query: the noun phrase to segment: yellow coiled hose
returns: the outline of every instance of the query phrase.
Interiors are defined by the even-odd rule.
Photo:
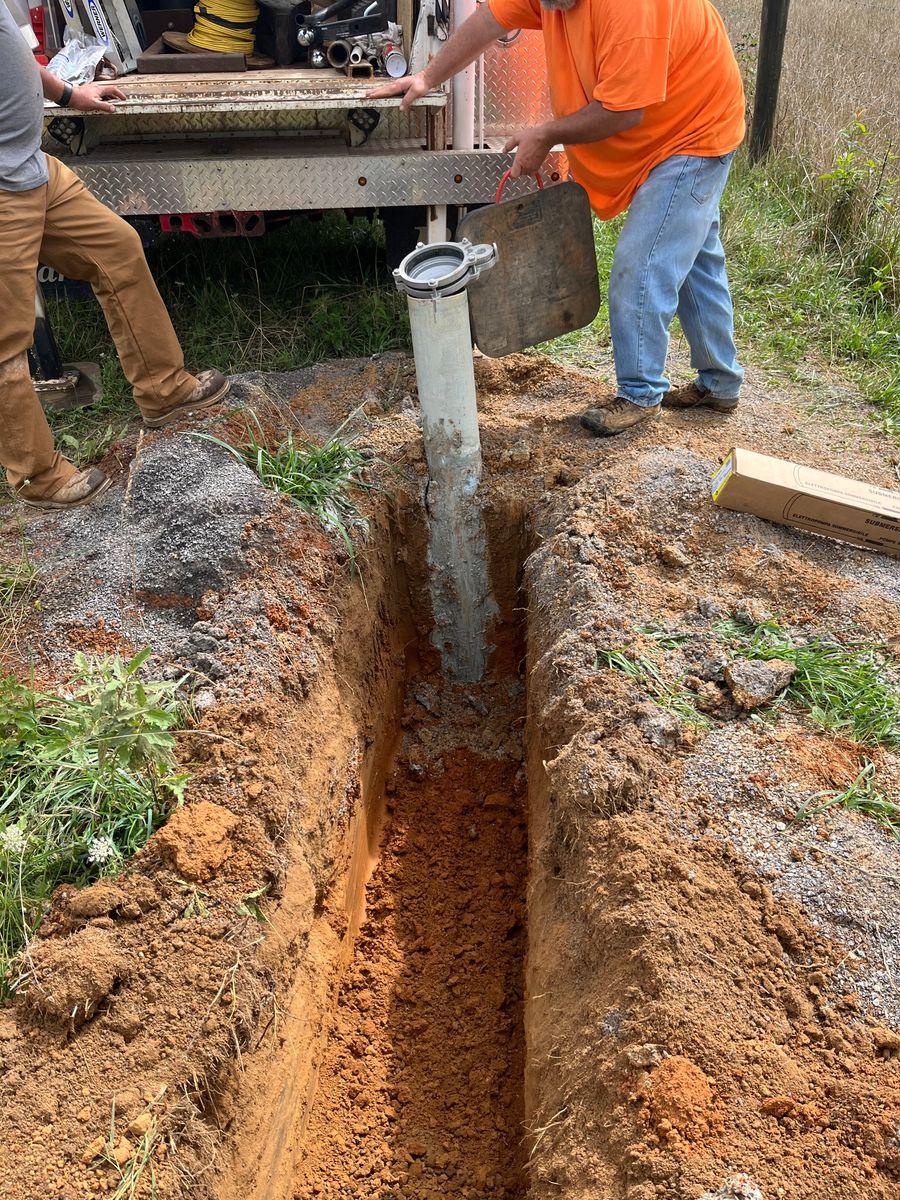
[[[186,39],[193,45],[203,49],[229,53],[253,54],[256,22],[259,16],[259,9],[254,0],[199,0],[194,8],[195,24]]]

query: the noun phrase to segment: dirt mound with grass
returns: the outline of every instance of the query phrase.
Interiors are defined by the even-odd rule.
[[[885,1198],[897,1192],[900,1069],[882,1029],[900,1018],[892,964],[897,951],[898,827],[831,807],[809,821],[795,819],[822,799],[826,777],[836,789],[857,779],[864,758],[877,762],[886,814],[897,814],[900,725],[897,664],[881,650],[897,606],[894,564],[714,509],[705,496],[710,463],[694,454],[654,446],[620,459],[548,508],[539,548],[528,562],[530,691],[530,784],[533,908],[548,915],[545,932],[531,924],[528,993],[539,998],[527,1010],[529,1062],[541,1063],[540,1047],[566,1045],[571,1053],[529,1069],[539,1141],[532,1160],[534,1195],[585,1194],[591,1187],[635,1200],[715,1194],[735,1168],[744,1169],[764,1196],[813,1197],[833,1178],[846,1196]],[[751,644],[775,657],[767,635],[805,665],[807,676],[780,670],[759,719],[749,715],[742,673],[728,669]],[[845,665],[859,689],[842,709]],[[814,680],[805,658],[823,637]]]
[[[292,426],[323,440],[352,412],[376,491],[356,494],[351,557],[339,531],[270,490],[223,448],[178,432],[128,438],[115,486],[96,508],[23,526],[37,571],[3,648],[7,667],[64,690],[73,649],[129,654],[150,643],[144,677],[170,679],[192,696],[193,720],[172,735],[188,779],[186,801],[120,870],[82,890],[60,885],[21,961],[17,993],[0,1011],[0,1199],[76,1197],[409,1200],[608,1196],[621,1200],[808,1200],[826,1193],[885,1200],[900,1188],[900,1009],[893,964],[899,951],[897,648],[900,578],[894,561],[713,507],[707,479],[735,442],[892,486],[893,471],[881,436],[860,420],[836,458],[832,430],[753,378],[735,417],[670,413],[623,439],[598,443],[578,427],[580,410],[606,393],[603,381],[524,356],[477,364],[485,464],[482,496],[497,617],[489,676],[481,686],[451,687],[438,675],[426,586],[425,472],[411,363],[400,357],[242,380],[236,398],[255,412],[259,436],[276,441]],[[202,431],[234,442],[249,428],[245,412],[205,419]],[[2,550],[12,562],[23,532],[11,523]]]

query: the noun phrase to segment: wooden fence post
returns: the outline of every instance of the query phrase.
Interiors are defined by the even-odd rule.
[[[755,100],[750,142],[750,161],[757,162],[768,153],[772,145],[790,4],[790,0],[763,0]]]

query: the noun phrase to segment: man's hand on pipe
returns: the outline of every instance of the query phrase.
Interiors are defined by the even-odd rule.
[[[515,150],[516,154],[510,173],[512,178],[537,174],[556,141],[540,126],[519,131],[508,140],[504,148],[505,152],[509,153]]]
[[[374,88],[367,94],[372,98],[388,98],[398,96],[403,96],[400,106],[400,111],[407,111],[415,101],[428,94],[432,89],[425,79],[423,73],[405,76]]]

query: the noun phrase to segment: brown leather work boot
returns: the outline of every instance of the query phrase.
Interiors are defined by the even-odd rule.
[[[662,402],[663,406],[669,408],[689,409],[699,407],[707,407],[721,413],[733,412],[738,404],[738,397],[730,398],[718,397],[711,392],[703,389],[695,382],[684,386],[669,390],[664,396]]]
[[[660,404],[650,407],[638,405],[622,397],[617,397],[604,407],[589,407],[581,417],[581,425],[591,432],[599,436],[614,436],[639,423],[658,417],[660,410]]]
[[[46,497],[30,496],[21,496],[23,503],[31,507],[47,510],[66,510],[89,504],[105,492],[111,486],[111,481],[103,472],[96,468],[89,468],[76,473],[51,495]]]
[[[152,418],[144,417],[144,423],[151,428],[162,427],[193,411],[205,409],[212,406],[225,398],[230,390],[230,382],[219,370],[209,369],[198,373],[196,386],[188,398],[161,415]]]

